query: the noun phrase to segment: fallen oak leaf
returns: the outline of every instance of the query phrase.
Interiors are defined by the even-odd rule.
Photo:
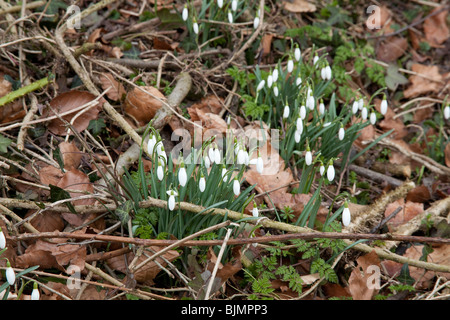
[[[436,48],[440,47],[448,38],[450,34],[449,29],[447,25],[447,21],[448,10],[445,10],[439,13],[434,15],[432,14],[440,10],[442,10],[442,6],[436,8],[431,12],[431,16],[424,21],[423,26],[425,37],[430,46]]]

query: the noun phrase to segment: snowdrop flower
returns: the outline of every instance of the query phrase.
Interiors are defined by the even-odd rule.
[[[319,111],[322,116],[325,112],[325,106],[323,102],[323,100],[321,100],[319,106]]]
[[[308,85],[307,90],[307,97],[313,96],[312,95],[312,90]]]
[[[385,115],[387,111],[388,107],[388,106],[387,102],[386,97],[384,97],[381,103],[380,107],[380,111],[382,115]]]
[[[205,154],[203,158],[206,169],[209,169],[211,165],[210,159],[209,156],[206,155],[206,151]]]
[[[373,112],[371,112],[370,117],[370,123],[373,125],[375,125],[377,118],[375,113]]]
[[[368,116],[368,109],[365,107],[364,106],[361,112],[361,115],[363,120],[366,120]]]
[[[218,0],[217,3],[219,8],[222,8],[223,6],[223,0]]]
[[[10,264],[9,260],[7,260],[6,278],[8,283],[12,286],[15,282],[15,273],[13,269]]]
[[[236,178],[235,177],[233,184],[233,191],[236,196],[238,196],[240,193],[240,184],[238,179]]]
[[[163,149],[163,144],[161,140],[160,140],[158,141],[157,141],[154,147],[155,149],[156,147],[156,152],[158,156],[160,155]]]
[[[272,73],[273,80],[274,84],[278,79],[279,73],[277,68],[276,67]]]
[[[204,176],[202,172],[201,175],[201,176],[199,180],[199,188],[200,192],[202,192],[203,193],[205,189],[206,185],[206,181]]]
[[[208,152],[208,156],[210,160],[211,163],[214,163],[215,161],[215,153],[214,149],[212,145],[210,145]]]
[[[355,114],[358,112],[359,108],[358,100],[357,102],[356,99],[353,103],[352,108],[352,113]]]
[[[308,96],[306,103],[306,105],[310,110],[314,110],[315,104],[315,100],[313,96]]]
[[[358,104],[359,110],[362,110],[364,105],[364,101],[363,98],[361,98],[358,100]]]
[[[151,134],[150,134],[147,146],[148,152],[153,155],[154,149],[157,143],[156,137],[153,133]]]
[[[245,153],[243,149],[241,148],[240,147],[237,155],[237,164],[239,165],[243,165],[245,162]]]
[[[326,80],[331,80],[332,76],[332,71],[330,66],[328,64],[325,68],[325,76]]]
[[[306,108],[303,104],[300,108],[300,116],[303,121],[306,117]]]
[[[338,133],[339,140],[342,141],[344,139],[345,135],[345,130],[342,125],[341,126]]]
[[[294,63],[292,59],[289,59],[287,63],[287,69],[288,73],[292,73],[292,72],[294,68]]]
[[[446,106],[444,109],[444,117],[446,120],[450,118],[450,106]]]
[[[227,175],[226,177],[227,170],[225,166],[226,165],[223,165],[222,170],[222,177],[224,182],[228,181],[227,180]]]
[[[187,180],[187,176],[186,169],[184,165],[184,162],[181,162],[180,167],[178,174],[178,179],[181,186],[184,187],[186,184]]]
[[[265,80],[261,80],[258,85],[257,87],[257,91],[258,91],[262,90],[265,84]]]
[[[40,298],[40,294],[38,288],[38,286],[36,282],[34,282],[33,287],[33,289],[31,295],[31,300],[39,300]]]
[[[221,156],[220,151],[216,143],[214,151],[214,160],[216,164],[220,164],[221,162]]]
[[[275,84],[273,89],[275,97],[278,97],[279,93],[279,91],[277,85],[276,86]]]
[[[182,12],[182,17],[183,21],[187,21],[188,17],[188,10],[187,5],[185,5]]]
[[[254,202],[253,209],[252,208],[252,213],[253,217],[257,217],[259,216],[259,212],[257,207],[256,202]]]
[[[319,59],[318,55],[316,54],[313,59],[313,65],[316,65]]]
[[[327,76],[326,71],[326,67],[323,67],[321,70],[321,76],[322,80],[326,80]]]
[[[260,152],[258,149],[258,157],[256,163],[256,169],[258,173],[262,174],[263,170],[263,160],[260,154]]]
[[[6,239],[4,234],[0,226],[0,249],[4,249],[6,246]]]
[[[319,171],[321,176],[323,176],[324,172],[325,172],[325,168],[322,162],[319,169]]]
[[[175,196],[178,196],[178,194],[175,190],[171,189],[172,190],[167,191],[167,193],[169,196],[168,203],[168,207],[170,211],[173,211],[175,207]]]
[[[271,87],[273,83],[273,76],[271,75],[269,75],[267,79],[267,84],[268,88],[272,88]]]
[[[233,22],[233,16],[231,11],[228,11],[228,20],[231,25]]]
[[[342,215],[342,222],[345,227],[349,226],[349,225],[351,221],[351,216],[350,209],[349,211],[347,200],[344,205],[344,209]]]
[[[299,86],[302,84],[302,80],[300,76],[298,77],[297,77],[296,81],[296,85]]]
[[[290,109],[289,105],[285,105],[283,112],[283,118],[285,119],[289,117]]]
[[[307,150],[305,156],[305,162],[307,166],[311,165],[312,163],[312,154],[309,148],[309,147],[308,145]]]
[[[232,11],[236,11],[237,10],[238,2],[237,0],[233,0],[231,4],[231,7]]]
[[[297,44],[296,47],[294,51],[294,56],[296,60],[296,61],[300,61],[301,57],[301,51],[299,47],[298,46]]]
[[[296,131],[297,131],[301,134],[303,131],[303,122],[301,117],[298,117],[296,123]]]
[[[160,182],[161,181],[162,181],[164,177],[164,170],[163,165],[161,160],[159,158],[158,163],[157,172],[157,176]]]
[[[162,158],[163,160],[164,158],[164,163],[167,163],[167,155],[161,141],[160,149],[159,147],[158,157]]]
[[[195,34],[198,34],[199,32],[199,26],[195,18],[194,17],[193,24],[193,30]]]
[[[296,130],[294,134],[294,138],[296,143],[299,143],[301,138],[301,132],[298,130]]]
[[[258,13],[258,17],[257,15],[254,19],[253,25],[254,29],[257,29],[259,25],[260,21],[259,14],[259,10]]]
[[[332,160],[331,162],[330,160],[327,170],[327,177],[330,182],[334,180],[335,174],[335,170],[333,164]]]

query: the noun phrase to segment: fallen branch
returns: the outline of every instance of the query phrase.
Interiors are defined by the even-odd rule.
[[[50,77],[46,77],[44,78],[36,81],[28,85],[11,92],[0,98],[0,107],[1,107],[13,101],[18,98],[23,96],[31,92],[33,92],[45,86],[51,81]]]

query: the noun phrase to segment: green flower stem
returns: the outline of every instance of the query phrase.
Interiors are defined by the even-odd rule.
[[[18,98],[23,96],[31,92],[33,92],[45,86],[50,82],[53,77],[51,76],[50,76],[36,81],[28,85],[11,92],[4,96],[0,98],[0,107],[1,107],[13,101]]]

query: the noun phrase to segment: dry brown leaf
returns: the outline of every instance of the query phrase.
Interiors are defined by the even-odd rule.
[[[70,142],[62,141],[58,146],[60,150],[62,158],[64,165],[64,169],[67,170],[76,169],[80,166],[82,157],[83,155],[74,142]]]
[[[42,232],[46,232],[61,231],[64,229],[65,225],[64,221],[59,213],[50,211],[44,211],[33,218],[30,222],[38,231]],[[29,217],[37,211],[35,210],[30,210],[25,216],[25,218]]]
[[[450,143],[447,143],[444,150],[445,159],[445,163],[447,167],[450,167]]]
[[[284,8],[289,11],[294,13],[315,12],[317,7],[313,4],[305,0],[293,0],[291,1],[283,1]]]
[[[79,193],[77,192],[68,192],[72,198],[80,197],[78,196],[85,194],[90,194],[94,192],[94,188],[87,175],[83,172],[76,169],[72,169],[65,172],[60,180],[56,186],[61,187],[59,188],[66,189],[76,190],[83,191]],[[72,202],[73,205],[93,205],[97,200],[90,198],[88,199],[81,199],[73,201]]]
[[[108,98],[114,101],[122,100],[122,99],[126,94],[126,92],[124,86],[114,78],[112,74],[104,72],[100,74],[99,79],[101,83],[101,86],[103,90],[110,88],[109,90],[106,94]]]
[[[12,122],[17,120],[21,120],[26,114],[26,112],[23,107],[23,101],[22,99],[18,99],[5,105],[0,108],[0,124]]]
[[[407,48],[408,44],[406,39],[401,37],[390,37],[385,40],[378,46],[376,54],[378,59],[385,62],[390,62],[395,61],[402,56],[405,52]]]
[[[89,92],[83,91],[73,90],[61,94],[51,100],[50,105],[51,108],[45,108],[42,117],[44,118],[55,115],[54,112],[58,114],[64,113],[79,107],[93,101],[96,97]],[[73,127],[79,132],[81,132],[87,128],[91,120],[96,119],[100,110],[100,103],[98,103],[88,109],[84,109],[80,115],[80,111],[69,114],[61,118],[70,123],[73,118],[77,116],[73,123]],[[63,121],[58,118],[49,121],[48,128],[51,132],[57,135],[66,135],[68,130],[64,121]]]
[[[125,105],[124,110],[126,114],[134,119],[140,127],[141,126],[146,125],[155,115],[158,109],[162,108],[164,102],[166,99],[164,95],[156,88],[151,86],[146,86],[141,88],[148,92],[143,91],[138,88],[134,88],[132,91],[127,94],[125,101]]]
[[[60,169],[52,166],[46,166],[42,168],[41,168],[39,172],[39,175],[41,183],[46,185],[49,186],[50,184],[55,185],[57,185],[63,176],[63,174]]]
[[[412,75],[409,79],[411,84],[404,92],[405,98],[410,98],[418,96],[423,94],[432,92],[436,93],[442,88],[442,84],[443,76],[439,73],[439,69],[436,65],[432,65],[428,66],[420,64],[413,64],[411,68],[413,72],[420,74],[421,75]]]
[[[373,267],[380,269],[380,261],[374,249],[373,251],[357,259],[357,267],[352,271],[348,281],[349,284],[348,289],[352,296],[353,300],[371,300],[374,295],[379,291],[374,284],[373,281],[374,272]]]
[[[9,93],[11,91],[12,87],[12,83],[4,78],[4,74],[2,73],[0,73],[0,97],[2,97]]]
[[[403,200],[405,199],[399,199],[392,203],[387,206],[385,212],[385,217],[387,217],[395,211],[398,207],[402,207],[402,210],[396,214],[396,216],[387,222],[387,226],[392,233],[398,226],[403,224],[407,222],[416,216],[424,211],[423,203],[419,203],[408,201]]]
[[[413,202],[422,203],[426,202],[431,199],[431,195],[429,190],[428,187],[424,186],[425,185],[420,185],[409,191],[406,197],[406,201],[408,202],[409,201]]]
[[[269,53],[270,54],[272,50],[271,51],[272,40],[274,35],[266,33],[263,37],[261,42],[263,51],[262,52],[262,57],[266,57]]]
[[[425,20],[423,24],[424,34],[425,32],[425,37],[427,41],[431,46],[436,48],[441,46],[448,38],[450,33],[449,34],[449,29],[447,25],[447,20],[448,10],[444,10],[438,14],[430,17]],[[441,10],[442,7],[436,7],[431,13]]]

